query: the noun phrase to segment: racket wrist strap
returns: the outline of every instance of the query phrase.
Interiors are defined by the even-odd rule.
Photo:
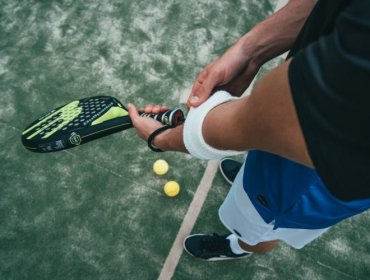
[[[166,130],[169,129],[173,128],[175,126],[170,125],[166,125],[164,126],[163,126],[154,131],[148,138],[147,142],[148,146],[152,151],[159,152],[164,152],[164,151],[154,146],[153,143],[154,140],[157,135]]]

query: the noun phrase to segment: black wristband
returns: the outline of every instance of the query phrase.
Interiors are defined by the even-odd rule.
[[[152,143],[155,137],[162,132],[166,130],[175,127],[171,125],[165,125],[167,126],[163,126],[154,131],[149,137],[147,141],[148,145],[148,146],[152,151],[159,152],[164,152],[164,151],[160,149],[155,147]]]

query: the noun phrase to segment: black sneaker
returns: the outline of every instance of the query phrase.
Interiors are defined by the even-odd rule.
[[[186,252],[195,257],[200,258],[207,261],[213,261],[233,259],[239,259],[248,257],[253,254],[251,253],[234,254],[231,250],[230,245],[230,240],[226,239],[229,235],[220,236],[216,234],[211,235],[201,234],[195,234],[187,237],[184,241],[184,248]]]
[[[221,160],[219,165],[219,169],[221,173],[225,179],[229,184],[232,184],[236,177],[242,165],[242,164],[232,159],[228,158],[225,158]]]

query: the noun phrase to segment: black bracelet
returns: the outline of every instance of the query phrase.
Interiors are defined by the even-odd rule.
[[[166,130],[175,127],[171,125],[165,125],[167,126],[163,126],[154,131],[149,137],[147,141],[148,145],[148,147],[152,150],[156,152],[164,152],[164,151],[154,146],[152,143],[155,137],[160,133]]]

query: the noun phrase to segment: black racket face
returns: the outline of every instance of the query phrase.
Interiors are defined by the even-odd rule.
[[[32,151],[39,152],[50,152],[70,148],[107,135],[132,127],[132,124],[128,115],[127,109],[115,98],[107,96],[96,96],[73,101],[65,105],[53,110],[39,118],[27,127],[22,134],[22,142],[25,147]]]

